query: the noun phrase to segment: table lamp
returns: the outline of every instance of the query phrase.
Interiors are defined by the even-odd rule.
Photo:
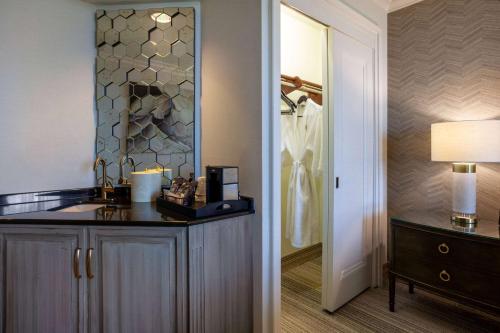
[[[452,186],[452,222],[459,224],[476,224],[478,220],[476,212],[476,162],[500,162],[500,120],[483,120],[481,121],[468,121],[436,123],[431,125],[431,160],[439,162],[452,162],[453,177]]]

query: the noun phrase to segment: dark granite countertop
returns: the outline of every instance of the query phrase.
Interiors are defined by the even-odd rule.
[[[191,219],[160,207],[158,207],[153,203],[133,203],[126,205],[109,205],[92,211],[82,212],[39,211],[35,212],[0,216],[0,224],[29,224],[52,225],[88,225],[111,226],[160,226],[164,227],[177,226],[188,226],[252,214],[252,211],[246,211],[217,216],[208,218],[196,219]]]
[[[500,233],[499,222],[495,221],[480,219],[476,226],[472,228],[465,228],[451,223],[449,214],[437,212],[425,211],[408,211],[391,217],[392,222],[400,222],[422,226],[437,231],[442,230],[457,233],[462,235],[466,234],[472,236],[500,241]]]

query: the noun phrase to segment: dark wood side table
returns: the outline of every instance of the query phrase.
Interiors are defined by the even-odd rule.
[[[395,284],[397,278],[408,281],[410,294],[414,292],[414,286],[420,287],[445,296],[496,311],[500,311],[500,236],[498,222],[481,220],[475,228],[465,228],[460,226],[452,225],[448,216],[444,215],[425,212],[409,212],[398,217],[391,217],[390,258],[389,285],[389,303],[390,311],[394,311],[395,303]]]

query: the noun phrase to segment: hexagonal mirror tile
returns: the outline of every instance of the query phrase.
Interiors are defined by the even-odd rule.
[[[130,9],[124,9],[119,11],[121,16],[125,18],[127,18],[131,16],[134,12],[134,10]]]
[[[179,8],[179,12],[184,15],[187,16],[194,13],[194,9],[190,7],[182,7],[184,8]]]
[[[105,44],[98,48],[98,56],[104,59],[105,59],[113,54],[113,48],[111,45]]]
[[[121,85],[127,81],[127,72],[123,69],[120,68],[112,73],[111,80],[118,85]]]
[[[146,42],[147,43],[142,44],[142,54],[149,58],[156,54],[156,45],[154,42],[150,41]]]
[[[134,42],[136,42],[134,38],[135,38],[133,31],[127,29],[120,32],[120,39],[121,43],[128,44]]]
[[[113,100],[113,108],[121,112],[125,110],[128,114],[128,106],[129,94],[128,87],[126,86],[120,86],[119,89],[119,97]]]
[[[119,86],[117,84],[113,83],[106,87],[106,96],[111,97],[109,98],[114,99],[120,96],[121,92],[121,90]]]
[[[101,16],[97,21],[97,30],[104,32],[112,28],[112,21],[109,17],[105,16]]]
[[[140,17],[135,14],[127,18],[127,28],[132,31],[134,31],[140,28],[141,26],[141,17]]]
[[[158,29],[155,29],[149,33],[149,40],[155,43],[159,43],[159,42],[163,41],[164,34],[162,30]]]
[[[111,152],[114,152],[120,149],[120,144],[119,139],[114,136],[110,136],[110,137],[106,139],[105,151],[106,150],[107,150]]]
[[[96,98],[99,99],[105,95],[105,87],[102,85],[98,83],[96,83]]]
[[[114,57],[111,56],[111,57],[106,58],[105,63],[105,68],[111,71],[113,71],[119,68],[119,66],[120,62],[118,58]]]
[[[155,152],[161,152],[163,149],[163,139],[162,139],[158,136],[156,136],[149,140],[149,149]]]
[[[106,86],[111,83],[111,78],[112,72],[106,69],[105,69],[98,73],[97,78],[97,82],[103,85],[104,86]]]
[[[116,18],[119,14],[119,11],[115,10],[111,11],[107,10],[109,11],[106,11],[106,16],[107,16],[112,19]]]
[[[170,66],[171,66],[172,69],[179,66],[179,58],[173,54],[170,54],[165,57],[165,63]]]
[[[172,54],[180,58],[182,55],[186,54],[186,45],[185,43],[181,41],[176,41],[172,46]]]
[[[186,17],[182,14],[178,14],[172,18],[172,26],[176,28],[176,29],[180,29],[186,26],[187,21]]]
[[[164,8],[163,11],[165,13],[171,17],[175,16],[179,11],[179,8]]]
[[[127,19],[122,16],[117,16],[113,21],[113,29],[119,32],[120,32],[126,29],[127,27]]]
[[[192,56],[194,56],[194,40],[192,41],[186,42],[186,53]]]
[[[139,43],[135,42],[129,42],[127,46],[126,47],[126,55],[131,58],[135,58],[137,56],[141,54],[141,47]]]
[[[96,32],[96,46],[97,46],[101,45],[104,41],[105,37],[105,32],[98,30]]]
[[[104,96],[98,100],[97,103],[97,109],[100,111],[107,111],[111,109],[112,109],[112,99],[106,96]]]
[[[172,44],[178,40],[179,36],[179,30],[174,27],[168,27],[164,32],[164,40],[170,44]]]
[[[165,57],[171,53],[171,44],[168,42],[164,40],[163,40],[159,42],[158,42],[156,46],[157,54],[163,57]]]
[[[158,81],[165,83],[168,83],[171,79],[172,78],[171,71],[169,70],[161,70],[157,73],[157,77]]]
[[[194,38],[194,30],[191,28],[187,26],[185,26],[179,30],[179,39],[184,42],[189,42],[193,40]]]
[[[113,45],[117,43],[119,39],[119,32],[113,29],[112,29],[105,32],[105,40],[107,44]]]
[[[124,133],[123,130],[124,132],[123,124],[120,122],[113,125],[112,128],[113,137],[120,139]]]
[[[159,71],[160,71],[167,67],[166,66],[165,58],[157,54],[150,58],[150,68],[151,68],[158,72]]]
[[[178,85],[185,81],[186,79],[186,75],[185,71],[179,70],[177,70],[172,72],[172,78],[169,83],[173,83]]]
[[[99,56],[99,57],[96,58],[96,72],[98,73],[104,69],[105,63],[105,59]]]
[[[125,57],[126,53],[126,47],[124,44],[120,43],[113,47],[113,55],[118,58],[120,58]]]
[[[105,122],[103,125],[99,126],[97,131],[97,135],[103,138],[107,141],[108,138],[112,137],[112,129],[111,125],[107,126],[109,125]]]
[[[155,28],[156,24],[155,20],[152,19],[150,15],[145,15],[141,20],[141,26],[147,31],[151,30],[151,29]]]
[[[194,84],[188,81],[184,81],[180,86],[180,94],[185,97],[191,99],[193,98],[194,94]]]
[[[132,71],[128,72],[128,80],[132,82],[139,82],[141,79],[141,71],[137,69],[133,69]]]
[[[194,65],[194,57],[186,53],[179,58],[179,64],[180,68],[184,70],[188,70],[192,68]]]
[[[140,28],[133,33],[135,41],[141,44],[146,42],[149,38],[149,34],[147,30],[145,30],[142,28]]]
[[[179,94],[179,86],[175,84],[165,84],[163,87],[163,92],[168,95],[168,96],[173,97]]]
[[[133,63],[135,68],[141,71],[142,71],[149,67],[149,58],[142,54],[140,54],[140,55],[134,58]]]
[[[149,68],[146,68],[141,74],[141,81],[148,85],[156,81],[156,73],[153,69]]]

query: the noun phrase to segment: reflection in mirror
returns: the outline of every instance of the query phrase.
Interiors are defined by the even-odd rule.
[[[96,15],[96,45],[97,49],[96,70],[96,104],[98,116],[96,148],[97,154],[107,161],[108,176],[116,185],[119,177],[119,160],[125,153],[134,158],[138,170],[157,167],[172,169],[173,175],[187,177],[194,172],[194,106],[195,102],[194,57],[194,8],[163,8],[145,10],[121,10],[111,11],[97,10]],[[131,170],[126,170],[126,178]]]

